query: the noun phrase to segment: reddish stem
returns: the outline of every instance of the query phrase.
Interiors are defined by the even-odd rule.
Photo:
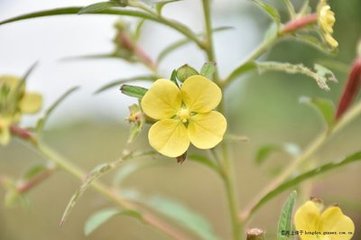
[[[355,60],[355,61],[352,66],[347,82],[341,97],[339,103],[335,117],[336,120],[340,119],[350,106],[357,95],[360,89],[361,83],[361,57],[360,57]]]
[[[315,13],[314,13],[289,21],[291,22],[286,23],[281,31],[281,34],[284,34],[293,32],[299,29],[303,28],[308,25],[312,24],[317,23],[318,17],[319,16]]]
[[[17,187],[18,192],[21,193],[25,193],[37,186],[45,180],[52,175],[55,170],[55,168],[48,168],[48,169],[42,172],[35,176],[31,179],[30,180],[20,184]]]
[[[16,125],[11,125],[10,128],[11,133],[14,135],[18,136],[18,137],[23,139],[26,140],[31,139],[33,138],[33,134],[28,130],[20,127]]]
[[[134,53],[134,54],[142,63],[150,68],[150,69],[155,70],[156,68],[156,66],[152,59],[148,56],[144,50],[136,44],[130,39],[129,35],[123,32],[120,32],[118,35],[118,40],[121,46],[130,51]]]

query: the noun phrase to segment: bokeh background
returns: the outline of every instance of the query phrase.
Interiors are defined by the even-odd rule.
[[[45,139],[48,144],[77,164],[89,170],[100,163],[115,160],[121,152],[128,136],[127,107],[135,100],[120,94],[117,87],[99,95],[92,95],[96,89],[110,81],[146,73],[146,69],[138,64],[130,65],[120,60],[61,61],[65,57],[108,52],[112,51],[113,25],[118,18],[113,16],[60,16],[62,17],[42,18],[0,26],[0,74],[22,75],[36,60],[39,65],[28,80],[29,89],[43,92],[45,100],[45,108],[64,92],[74,86],[82,86],[80,90],[60,106],[52,116],[46,130]],[[302,149],[321,131],[322,123],[314,110],[298,102],[301,96],[319,96],[329,98],[336,103],[344,84],[349,66],[355,56],[356,45],[361,36],[361,2],[357,0],[343,1],[329,1],[336,14],[335,36],[340,44],[339,53],[333,56],[327,56],[313,48],[298,42],[284,41],[278,44],[264,57],[270,60],[304,64],[310,66],[319,61],[332,69],[339,80],[339,84],[332,84],[330,92],[321,91],[313,80],[299,75],[286,75],[279,73],[249,74],[236,81],[227,93],[227,110],[231,132],[249,137],[249,142],[234,144],[234,151],[240,207],[244,206],[272,177],[270,170],[285,164],[290,160],[286,154],[276,153],[261,168],[254,163],[256,149],[265,144],[297,143]],[[83,224],[91,213],[108,205],[107,201],[92,190],[88,191],[76,207],[67,224],[60,228],[58,224],[63,211],[71,195],[79,185],[79,181],[66,173],[60,171],[28,194],[31,205],[27,208],[18,207],[5,209],[2,203],[4,191],[0,188],[0,239],[4,240],[117,239],[169,239],[158,232],[132,219],[121,217],[113,219],[86,239],[83,233]],[[161,194],[180,201],[209,220],[221,239],[230,239],[230,227],[227,208],[221,181],[213,173],[199,165],[188,161],[181,165],[170,159],[164,159],[167,164],[140,171],[129,177],[124,184],[125,188],[136,189],[148,196]],[[244,59],[261,40],[271,21],[248,0],[214,0],[213,16],[215,26],[234,26],[232,30],[214,34],[220,74],[224,76]],[[327,204],[340,203],[345,213],[355,221],[357,234],[353,239],[360,239],[361,205],[361,191],[359,187],[361,164],[356,163],[315,179],[312,195],[323,199]],[[347,155],[361,149],[361,119],[358,119],[330,140],[316,156],[318,162],[327,162],[341,159]],[[8,147],[0,147],[0,174],[17,178],[31,166],[45,160],[35,152],[15,139]],[[95,2],[86,0],[39,1],[0,0],[0,20],[29,12],[57,7],[85,5]],[[156,57],[164,46],[182,37],[177,33],[156,23],[146,22],[141,38],[141,44],[151,57]],[[201,5],[197,0],[185,0],[170,5],[164,10],[165,15],[183,22],[196,31],[202,31]],[[169,77],[171,70],[187,63],[199,69],[204,62],[204,57],[195,46],[188,45],[168,57],[160,67],[161,74]],[[270,202],[255,215],[249,226],[266,229],[270,239],[274,239],[279,211],[288,192]],[[145,130],[137,142],[137,148],[148,149]],[[284,18],[288,15],[281,1],[275,0],[271,3],[277,6]],[[33,124],[36,118],[26,118],[23,124]],[[135,19],[122,18],[132,23]],[[111,181],[111,175],[103,179]]]

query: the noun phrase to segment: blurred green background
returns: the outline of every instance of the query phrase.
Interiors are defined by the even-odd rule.
[[[330,65],[339,80],[339,84],[332,84],[329,92],[321,91],[313,80],[299,75],[287,75],[279,73],[249,74],[236,81],[227,94],[227,114],[231,132],[247,136],[250,140],[246,143],[236,143],[232,145],[237,176],[237,186],[239,190],[239,205],[241,209],[273,176],[268,172],[275,166],[282,166],[291,160],[286,154],[275,153],[261,168],[254,163],[255,152],[260,147],[266,144],[296,143],[303,148],[321,131],[322,123],[316,112],[308,106],[298,103],[301,96],[321,96],[337,102],[347,75],[347,68],[336,68]],[[31,205],[27,208],[18,207],[5,209],[0,199],[0,240],[21,240],[100,239],[104,240],[169,239],[163,235],[131,218],[121,217],[114,218],[86,239],[83,233],[83,224],[92,212],[111,205],[104,198],[90,189],[79,202],[66,224],[60,228],[59,223],[63,211],[70,197],[79,185],[79,181],[66,173],[59,171],[45,182],[37,187],[28,194]],[[123,185],[130,189],[136,189],[148,196],[161,194],[180,201],[209,220],[217,233],[223,239],[230,239],[230,226],[227,207],[221,182],[216,175],[198,164],[188,161],[181,165],[170,159],[164,159],[167,164],[140,171],[129,177]],[[124,147],[128,133],[128,127],[125,122],[78,118],[63,124],[59,123],[46,131],[45,140],[52,147],[75,163],[89,170],[98,164],[116,159]],[[357,0],[348,1],[331,1],[331,5],[336,14],[335,37],[340,43],[339,53],[334,56],[327,56],[308,46],[301,43],[286,41],[277,44],[267,56],[268,60],[302,63],[311,67],[314,63],[329,60],[340,62],[349,67],[355,56],[356,45],[361,36],[361,2]],[[346,214],[354,220],[357,232],[353,239],[361,239],[361,188],[357,186],[360,182],[361,164],[357,163],[315,178],[313,182],[312,195],[321,198],[328,204],[338,203]],[[319,162],[328,162],[338,160],[356,151],[361,150],[361,117],[330,140],[316,156]],[[19,141],[13,140],[9,146],[0,148],[0,174],[13,177],[19,176],[31,166],[44,161],[41,156]],[[250,223],[249,227],[257,227],[265,229],[270,239],[274,239],[279,211],[288,193],[288,191],[270,202],[257,213]],[[239,4],[237,8],[216,10],[216,18],[221,19],[231,14],[243,14],[257,25],[262,33],[268,27],[269,19],[252,5]],[[137,148],[148,149],[145,130],[137,141]],[[286,13],[280,1],[274,1],[285,18]],[[111,174],[102,180],[111,182]],[[223,40],[217,42],[218,46],[228,43]],[[66,109],[61,107],[61,114],[66,115]],[[0,196],[4,196],[4,191],[0,188]],[[116,88],[111,94],[119,94]]]

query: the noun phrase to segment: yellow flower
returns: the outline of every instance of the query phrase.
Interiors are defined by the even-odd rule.
[[[222,97],[222,93],[220,89],[216,84],[204,77],[199,75],[195,75],[186,79],[180,88],[170,80],[160,79],[154,82],[154,83],[141,100],[141,106],[146,115],[158,121],[150,128],[148,135],[150,145],[159,152],[164,155],[170,157],[177,157],[183,154],[188,148],[191,143],[198,148],[203,149],[207,149],[212,148],[222,141],[227,125],[226,120],[222,114],[214,110],[220,102]]]
[[[335,24],[335,15],[331,8],[327,3],[327,0],[321,0],[318,6],[318,11],[317,9],[318,15],[318,23],[320,27],[322,35],[327,44],[332,48],[337,48],[338,46],[338,42],[332,37],[334,22]]]
[[[344,215],[340,208],[337,206],[331,206],[323,211],[323,204],[314,200],[310,200],[304,204],[296,211],[294,219],[296,230],[303,232],[299,236],[301,240],[350,240],[354,233],[355,227],[353,222],[348,216]]]
[[[25,91],[25,86],[21,85],[22,84],[21,79],[15,76],[8,75],[0,76],[0,145],[6,145],[10,140],[10,126],[20,121],[22,114],[32,114],[37,112],[40,110],[42,103],[42,98],[40,94]]]

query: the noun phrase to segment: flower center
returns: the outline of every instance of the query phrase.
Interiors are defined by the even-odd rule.
[[[188,109],[186,108],[182,108],[178,111],[177,115],[180,120],[184,123],[187,123],[189,118],[190,118],[190,113]]]

